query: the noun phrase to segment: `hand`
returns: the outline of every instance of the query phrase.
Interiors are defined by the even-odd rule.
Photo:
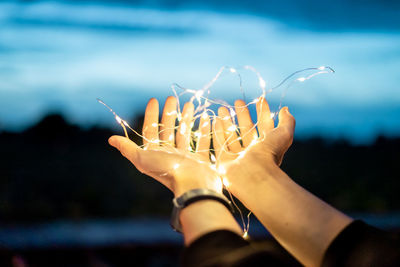
[[[249,111],[244,101],[238,99],[235,103],[235,109],[237,116],[240,134],[238,135],[236,126],[232,121],[229,110],[224,107],[219,108],[217,117],[213,125],[213,141],[217,162],[218,168],[222,174],[226,172],[225,176],[228,180],[231,192],[235,194],[238,190],[246,188],[252,181],[250,175],[261,166],[270,165],[280,165],[285,153],[292,143],[293,139],[295,124],[294,118],[289,112],[287,107],[282,108],[279,113],[279,123],[277,127],[274,127],[274,122],[270,114],[270,110],[268,104],[262,96],[256,104],[258,122],[256,126],[252,122]],[[242,145],[239,141],[239,136],[242,141]]]
[[[116,148],[129,160],[133,163],[138,170],[152,177],[167,187],[177,196],[178,196],[189,190],[197,188],[209,188],[221,193],[222,187],[220,179],[209,163],[210,129],[210,121],[207,115],[202,116],[200,122],[200,129],[201,135],[198,140],[196,151],[191,151],[191,127],[193,119],[194,107],[191,102],[185,103],[182,113],[182,117],[175,135],[175,123],[177,115],[176,106],[178,101],[173,97],[168,97],[165,103],[160,128],[158,123],[159,115],[159,108],[158,101],[154,98],[149,101],[146,108],[143,129],[143,139],[144,147],[142,148],[127,138],[120,136],[113,136],[109,139],[109,143]]]

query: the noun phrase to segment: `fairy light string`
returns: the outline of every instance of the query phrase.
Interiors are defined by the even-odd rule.
[[[275,86],[267,88],[267,83],[259,72],[253,66],[244,66],[240,68],[236,68],[228,66],[223,66],[213,78],[200,89],[185,88],[176,83],[170,85],[177,102],[177,108],[174,114],[166,114],[169,115],[176,115],[179,126],[177,125],[172,129],[167,129],[159,130],[159,134],[168,130],[173,133],[178,130],[182,134],[186,134],[189,127],[190,131],[190,141],[187,152],[209,152],[209,160],[212,166],[218,173],[221,179],[215,183],[219,190],[223,188],[227,191],[232,202],[238,211],[242,225],[243,231],[243,238],[248,238],[251,211],[246,215],[247,223],[243,214],[229,190],[229,181],[225,176],[226,171],[223,164],[219,164],[219,160],[223,154],[228,156],[232,159],[239,159],[244,156],[246,150],[235,153],[226,148],[237,142],[241,143],[244,137],[256,131],[259,120],[255,121],[251,128],[242,129],[236,125],[237,117],[235,107],[223,100],[210,98],[210,94],[213,86],[224,74],[228,74],[236,76],[239,82],[239,87],[243,100],[246,104],[239,109],[244,109],[256,104],[261,100],[274,91],[282,88],[278,110],[270,113],[271,118],[275,121],[287,92],[294,84],[304,82],[318,75],[332,73],[336,72],[331,67],[323,66],[303,69],[292,73]],[[224,140],[219,140],[218,136],[213,136],[214,148],[217,141],[221,148],[216,154],[216,150],[211,148],[203,151],[198,150],[198,141],[202,136],[201,127],[211,127],[207,124],[214,124],[217,118],[230,122],[231,126],[226,129]],[[255,74],[258,82],[259,97],[251,101],[247,102],[242,77],[239,70],[248,70]],[[162,140],[158,139],[154,140],[150,140],[136,131],[109,106],[104,101],[97,99],[98,102],[106,107],[114,116],[117,122],[122,128],[126,137],[129,138],[128,129],[136,135],[149,143],[156,143],[161,145],[156,149],[171,149],[171,146],[162,146]],[[193,118],[189,124],[182,122],[181,98],[188,95],[190,97],[188,101],[193,103],[195,108]],[[229,110],[229,115],[223,117],[219,117],[212,108],[224,107]],[[248,147],[253,145],[262,140],[260,136],[254,135],[251,142]],[[162,126],[161,123],[155,123],[149,127],[157,127]],[[180,167],[179,161],[173,167],[174,170]],[[200,125],[201,118],[205,120],[204,125]],[[147,149],[147,145],[142,145],[142,149]],[[199,125],[197,130],[194,125]],[[172,134],[169,139],[173,140]]]

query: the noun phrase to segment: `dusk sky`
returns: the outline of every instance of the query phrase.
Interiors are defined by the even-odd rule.
[[[88,126],[99,124],[115,127],[115,121],[107,110],[96,102],[96,98],[101,98],[123,117],[129,118],[142,113],[149,98],[156,97],[162,102],[172,91],[170,85],[176,83],[188,88],[201,89],[224,66],[240,67],[246,65],[254,66],[262,75],[270,88],[295,71],[310,67],[331,66],[337,73],[321,75],[289,89],[283,103],[289,107],[297,119],[297,136],[302,137],[321,135],[327,137],[346,137],[356,143],[370,142],[379,134],[400,136],[400,5],[391,1],[336,1],[329,3],[314,0],[304,1],[284,0],[265,3],[261,1],[244,3],[236,0],[219,2],[207,1],[112,1],[61,1],[1,1],[0,6],[0,130],[20,131],[32,125],[49,112],[62,112],[70,122]],[[230,103],[242,96],[237,77],[226,75],[221,83],[211,89]],[[256,76],[243,74],[246,97],[252,99],[261,93],[255,85]],[[278,107],[277,101],[282,91],[277,90],[271,98],[273,111]]]

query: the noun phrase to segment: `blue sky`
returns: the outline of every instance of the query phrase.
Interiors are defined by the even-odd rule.
[[[72,122],[88,126],[96,124],[115,125],[115,121],[106,110],[95,101],[97,97],[101,98],[125,118],[142,113],[147,100],[155,95],[160,101],[172,93],[170,85],[175,82],[185,87],[200,89],[225,65],[237,67],[248,65],[254,66],[263,76],[269,86],[275,85],[292,72],[308,67],[329,66],[335,69],[336,74],[322,75],[289,89],[284,102],[296,116],[298,136],[322,135],[328,137],[346,137],[356,143],[369,142],[378,134],[400,135],[400,91],[398,87],[400,79],[400,31],[399,6],[386,1],[371,10],[357,1],[350,1],[353,5],[338,7],[324,6],[317,1],[302,1],[287,0],[269,11],[267,3],[256,10],[248,6],[227,9],[223,4],[200,4],[194,0],[178,8],[165,1],[145,1],[141,4],[94,2],[81,3],[76,1],[25,2],[4,1],[0,3],[0,129],[21,130],[36,122],[45,114],[52,111],[62,112]],[[236,77],[227,77],[213,89],[231,102],[241,95]],[[251,99],[260,93],[254,85],[255,76],[247,75],[244,83],[246,95]],[[280,91],[271,96],[273,108],[277,108]]]

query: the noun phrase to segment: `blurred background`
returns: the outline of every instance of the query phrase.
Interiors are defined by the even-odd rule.
[[[182,237],[168,228],[172,194],[156,182],[140,174],[107,143],[108,136],[122,133],[111,114],[95,100],[101,98],[137,129],[141,128],[144,107],[149,97],[157,97],[161,102],[172,93],[170,85],[176,83],[189,88],[200,89],[224,66],[239,67],[250,64],[262,74],[269,89],[295,71],[308,67],[331,66],[335,74],[321,75],[289,89],[283,104],[288,105],[297,120],[296,139],[283,164],[283,169],[301,185],[337,208],[379,227],[395,231],[400,229],[400,164],[400,90],[400,2],[393,0],[339,0],[331,2],[312,0],[250,1],[151,0],[123,1],[6,1],[0,1],[0,246],[1,266],[77,266],[176,266],[182,246]],[[224,76],[225,81],[213,88],[230,103],[243,96],[235,76]],[[255,238],[271,238],[253,217],[249,234]],[[243,87],[250,100],[259,94],[250,75]],[[272,101],[273,112],[277,110],[282,89]]]

